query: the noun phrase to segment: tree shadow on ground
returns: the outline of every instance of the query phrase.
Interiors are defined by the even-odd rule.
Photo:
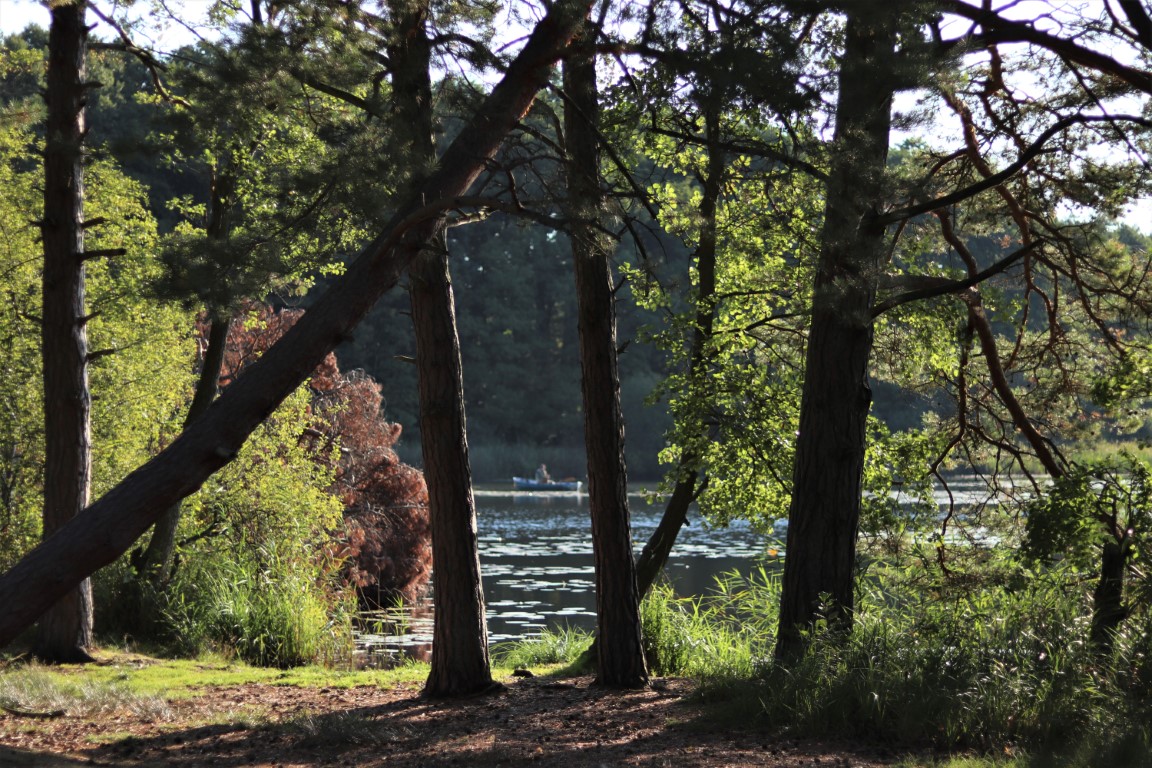
[[[412,696],[376,705],[343,707],[336,701],[331,709],[298,712],[279,719],[274,713],[266,722],[241,722],[161,731],[146,737],[123,738],[84,751],[93,762],[114,765],[232,768],[255,765],[336,765],[411,768],[418,766],[697,766],[704,768],[726,765],[794,766],[818,760],[826,765],[879,766],[887,762],[860,750],[774,739],[757,730],[709,720],[699,706],[684,704],[687,683],[638,691],[613,691],[591,686],[587,678],[577,683],[535,679],[513,683],[505,693],[460,701],[433,701]]]
[[[92,762],[88,759],[77,759],[53,754],[8,747],[0,745],[0,766],[7,768],[72,768],[82,766],[91,766]]]

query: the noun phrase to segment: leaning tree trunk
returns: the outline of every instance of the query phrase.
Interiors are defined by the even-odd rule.
[[[598,632],[598,679],[601,684],[617,687],[641,687],[647,684],[648,675],[642,646],[638,596],[630,528],[616,341],[614,291],[608,251],[599,224],[602,212],[596,127],[598,112],[595,59],[591,46],[592,27],[587,24],[580,45],[564,62],[563,77],[567,98],[564,122],[567,154],[567,181],[572,222],[571,237],[576,279],[585,432],[596,581]]]
[[[88,575],[122,555],[168,506],[196,491],[204,481],[233,458],[254,429],[309,376],[331,350],[345,339],[383,293],[395,285],[417,249],[441,229],[446,211],[458,204],[509,132],[527,112],[540,89],[547,84],[554,65],[589,12],[590,1],[555,2],[500,81],[440,159],[435,169],[406,199],[378,237],[364,247],[345,272],[322,293],[308,313],[225,391],[201,418],[158,455],[133,472],[0,577],[0,648],[4,647]]]
[[[91,469],[90,393],[88,388],[84,250],[82,144],[84,139],[86,90],[91,86],[85,82],[87,30],[84,1],[52,5],[46,94],[47,108],[44,204],[44,218],[41,227],[44,253],[42,323],[46,455],[44,481],[43,537],[47,539],[88,505]],[[33,650],[36,656],[49,662],[91,662],[86,650],[92,643],[93,610],[90,580],[84,579],[60,599],[41,619]]]
[[[697,277],[696,309],[687,365],[688,401],[696,404],[692,418],[698,419],[701,407],[698,399],[704,394],[707,363],[706,350],[713,333],[716,309],[716,273],[718,242],[717,210],[726,171],[727,154],[720,146],[720,100],[717,93],[713,92],[706,95],[702,104],[705,124],[705,147],[708,154],[707,169],[702,179],[702,193],[699,208],[700,230],[698,245],[693,254]],[[691,443],[685,447],[677,469],[677,483],[668,501],[658,526],[643,549],[637,562],[638,591],[641,597],[646,595],[667,562],[678,534],[687,519],[690,506],[701,491],[703,480],[697,465],[699,461],[699,449]],[[707,441],[709,436],[701,418],[693,427],[697,434],[688,436],[689,440]]]
[[[493,688],[478,549],[477,521],[468,451],[461,355],[444,229],[439,230],[429,246],[416,255],[410,268],[410,294],[416,341],[422,451],[429,497],[433,548],[434,630],[431,668],[423,693],[430,697],[462,696]],[[426,27],[429,10],[427,0],[393,0],[391,7],[394,29],[388,53],[392,71],[392,113],[399,136],[411,131],[405,143],[413,163],[435,161],[430,71],[431,46]]]
[[[803,650],[803,633],[824,610],[831,624],[846,630],[852,623],[856,545],[861,503],[866,421],[871,401],[868,368],[873,338],[871,312],[878,276],[885,258],[884,227],[875,223],[873,213],[882,198],[890,129],[893,88],[894,17],[888,12],[856,10],[848,14],[840,76],[832,161],[828,182],[824,226],[815,284],[796,452],[776,652],[777,658],[792,658]]]

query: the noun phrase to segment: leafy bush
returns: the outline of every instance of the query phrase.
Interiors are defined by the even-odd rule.
[[[341,521],[342,504],[326,490],[332,483],[333,470],[301,438],[313,422],[307,390],[301,390],[287,399],[247,442],[236,459],[185,501],[175,574],[164,590],[145,603],[155,611],[147,625],[159,641],[191,655],[212,649],[235,654],[249,663],[282,667],[346,657],[350,651],[350,596],[339,580],[339,563],[331,558],[329,544]],[[128,598],[139,585],[129,564],[123,561],[103,574],[97,584],[99,630],[106,635],[143,626],[132,616],[120,616],[117,608],[136,604]]]

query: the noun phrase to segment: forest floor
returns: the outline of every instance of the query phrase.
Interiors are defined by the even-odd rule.
[[[0,710],[0,765],[13,768],[82,766],[173,766],[180,768],[259,766],[384,766],[395,768],[434,766],[664,766],[712,768],[723,766],[825,766],[863,768],[928,764],[880,747],[773,738],[754,727],[738,726],[692,696],[694,682],[680,679],[657,679],[649,689],[620,692],[596,687],[590,678],[509,678],[505,690],[460,701],[423,700],[417,682],[346,687],[252,683],[191,687],[179,697],[154,696],[150,705],[103,706],[96,711],[15,714]]]

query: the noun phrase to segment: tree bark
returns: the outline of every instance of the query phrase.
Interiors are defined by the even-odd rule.
[[[491,674],[478,547],[478,534],[467,439],[461,354],[445,234],[441,227],[428,246],[415,255],[410,270],[410,294],[416,342],[422,452],[429,495],[433,548],[434,630],[431,667],[423,695],[430,697],[449,697],[474,694],[495,687]],[[397,132],[411,132],[404,143],[414,163],[435,159],[431,79],[431,43],[427,34],[428,0],[391,0],[393,35],[388,51],[392,74],[392,114]]]
[[[412,311],[416,334],[422,449],[430,504],[433,552],[434,632],[430,673],[424,689],[425,697],[446,697],[467,695],[493,688],[489,659],[484,597],[479,562],[477,524],[466,432],[460,346],[456,329],[453,296],[446,251],[430,249],[415,258],[411,276]]]
[[[328,352],[349,335],[380,295],[393,287],[415,253],[440,227],[446,210],[466,192],[512,127],[523,117],[587,13],[591,2],[571,0],[554,4],[497,85],[440,160],[438,166],[398,210],[380,236],[366,246],[348,268],[317,301],[309,312],[217,399],[201,419],[184,431],[168,448],[134,472],[26,556],[0,579],[0,647],[4,646],[85,577],[119,557],[172,504],[194,492],[211,474],[234,458],[247,436],[320,364]]]
[[[1101,573],[1093,594],[1093,612],[1090,630],[1090,640],[1093,648],[1098,654],[1105,655],[1110,654],[1114,645],[1115,633],[1130,613],[1124,601],[1124,587],[1127,565],[1131,555],[1131,541],[1125,534],[1119,541],[1113,540],[1107,541],[1102,545],[1101,560]]]
[[[88,386],[84,256],[82,147],[85,131],[87,26],[84,1],[55,4],[51,9],[46,97],[47,107],[43,236],[42,337],[46,456],[44,480],[43,536],[46,540],[88,505],[91,473],[90,391]],[[32,652],[42,660],[59,664],[92,661],[85,649],[92,645],[93,610],[90,580],[85,579],[59,596],[60,600],[42,617]]]
[[[599,108],[591,25],[586,25],[580,45],[564,63],[564,86],[567,97],[564,121],[567,156],[567,182],[573,223],[571,237],[576,280],[585,433],[597,595],[598,641],[598,682],[611,687],[643,687],[649,680],[642,647],[638,596],[627,500],[627,479],[623,447],[624,427],[621,413],[613,283],[609,255],[599,224],[602,214],[596,127]]]
[[[850,628],[854,603],[854,571],[861,500],[866,420],[872,398],[867,375],[873,336],[871,313],[878,277],[885,258],[884,228],[873,220],[882,197],[890,130],[893,89],[894,19],[891,12],[854,10],[848,13],[843,58],[840,69],[836,127],[808,345],[794,472],[776,654],[778,658],[791,658],[803,651],[803,631],[813,625],[823,609],[832,626]]]

